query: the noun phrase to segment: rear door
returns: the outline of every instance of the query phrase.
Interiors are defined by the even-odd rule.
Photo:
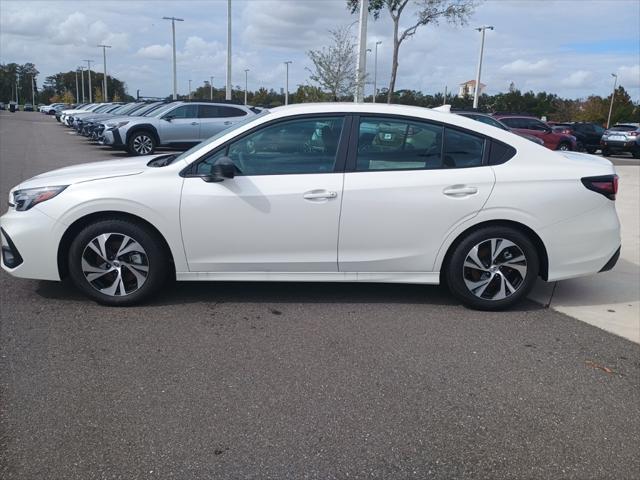
[[[470,132],[432,123],[399,117],[370,116],[357,119],[350,139],[348,169],[345,174],[338,249],[339,269],[344,272],[432,272],[439,249],[448,233],[459,223],[476,215],[487,201],[494,184],[494,175],[491,167],[482,165],[485,154],[485,139]]]
[[[159,124],[159,131],[161,144],[178,143],[195,143],[199,142],[199,122],[197,110],[198,105],[181,105],[176,108],[164,114],[161,118]]]

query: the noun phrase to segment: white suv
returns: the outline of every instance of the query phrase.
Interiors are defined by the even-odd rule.
[[[199,102],[184,102],[178,101],[159,108],[148,115],[141,117],[134,117],[104,122],[104,135],[103,144],[118,148],[125,148],[131,155],[143,155],[152,154],[158,146],[176,146],[193,145],[216,134],[248,116],[253,116],[257,113],[250,107],[242,105]]]

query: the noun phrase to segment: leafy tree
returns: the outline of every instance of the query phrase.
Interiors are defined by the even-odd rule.
[[[332,101],[337,101],[342,97],[352,95],[355,86],[356,50],[355,40],[346,26],[338,29],[330,31],[332,41],[331,45],[323,47],[319,50],[311,50],[306,53],[313,64],[310,79],[329,92]]]
[[[417,9],[415,17],[408,27],[404,28],[400,32],[400,18],[410,0],[369,0],[369,12],[373,13],[374,19],[378,19],[381,11],[386,8],[393,22],[393,51],[391,77],[389,87],[387,100],[390,104],[395,87],[398,65],[399,49],[404,40],[413,36],[419,27],[430,24],[438,25],[441,19],[453,25],[464,25],[474,10],[477,3],[477,0],[413,0]],[[347,0],[347,4],[353,14],[358,11],[359,0]]]
[[[308,85],[299,85],[297,90],[290,99],[294,103],[324,102],[328,100],[328,95],[324,92],[319,87]]]
[[[93,101],[97,103],[103,102],[103,93],[101,87],[97,86],[93,88]]]
[[[64,103],[69,104],[75,103],[75,98],[73,94],[69,91],[67,89],[61,97],[60,101]]]

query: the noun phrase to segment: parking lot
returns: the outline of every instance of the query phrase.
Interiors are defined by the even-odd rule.
[[[43,478],[178,478],[519,478],[632,479],[640,469],[640,346],[531,301],[508,313],[479,312],[460,307],[444,288],[401,285],[351,284],[175,283],[167,287],[163,295],[145,306],[123,309],[102,307],[88,300],[66,284],[16,279],[0,273],[0,386],[0,478]],[[127,156],[124,152],[92,146],[48,116],[26,112],[0,112],[0,198],[6,199],[10,188],[28,177],[62,166]],[[620,157],[615,163],[638,166],[638,161]]]

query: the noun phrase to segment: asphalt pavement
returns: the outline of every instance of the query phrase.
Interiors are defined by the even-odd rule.
[[[459,306],[443,288],[426,286],[341,284],[183,283],[169,285],[160,297],[148,305],[123,309],[102,307],[82,297],[68,284],[14,279],[2,271],[0,278],[0,473],[1,479],[228,479],[309,478],[451,479],[455,478],[580,479],[635,479],[640,471],[640,346],[532,302],[508,313],[475,312]],[[40,113],[0,113],[0,199],[6,200],[10,187],[37,173],[71,164],[123,157],[122,153],[94,146]]]

